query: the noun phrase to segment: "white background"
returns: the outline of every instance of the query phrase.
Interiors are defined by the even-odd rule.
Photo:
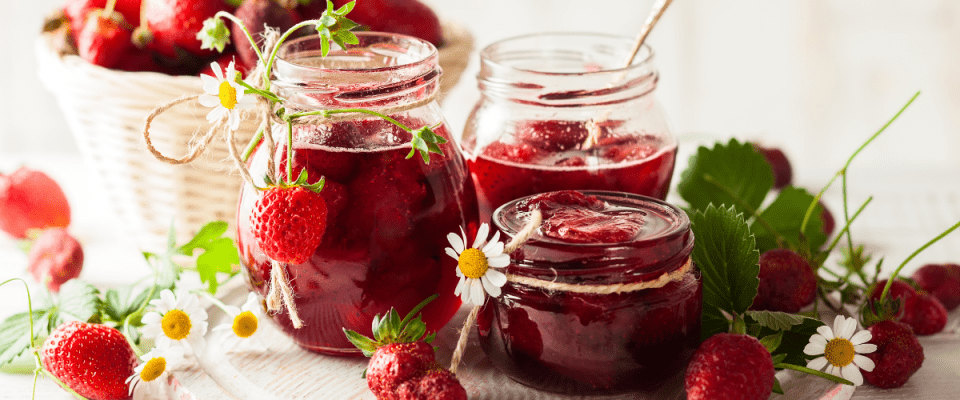
[[[877,168],[916,165],[941,167],[956,172],[960,166],[960,107],[960,2],[945,0],[777,0],[676,0],[648,41],[656,51],[662,80],[657,92],[679,135],[737,136],[785,147],[799,169],[800,179],[825,166],[835,170],[863,139],[873,132],[917,90],[924,91],[917,103],[859,162]],[[49,93],[38,82],[32,47],[44,14],[56,8],[63,0],[0,1],[0,150],[0,154],[16,152],[77,152],[66,126]],[[477,49],[506,37],[542,31],[595,31],[634,37],[653,0],[428,0],[442,18],[465,25],[474,34]],[[454,131],[459,131],[478,96],[475,81],[477,59],[475,51],[469,69],[443,106]]]

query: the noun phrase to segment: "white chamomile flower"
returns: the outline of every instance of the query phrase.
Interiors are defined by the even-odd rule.
[[[166,376],[184,362],[184,348],[176,346],[171,346],[169,342],[164,343],[158,343],[156,347],[149,352],[140,357],[143,363],[135,368],[135,373],[127,378],[126,382],[129,388],[129,394],[132,396],[136,387],[138,394],[148,395],[152,393],[161,392],[166,383]]]
[[[451,232],[447,238],[452,247],[445,248],[447,254],[458,261],[457,276],[460,278],[454,294],[459,295],[464,303],[472,303],[479,306],[484,304],[485,293],[497,298],[501,292],[501,288],[507,281],[506,274],[491,268],[503,268],[509,265],[509,256],[503,253],[504,243],[498,241],[500,233],[499,231],[494,234],[490,241],[486,241],[489,230],[489,226],[485,222],[479,229],[472,248],[465,248],[468,242],[466,235],[461,227],[461,237]]]
[[[213,332],[224,332],[223,346],[228,351],[239,348],[245,348],[259,350],[266,349],[261,339],[263,330],[260,322],[263,316],[263,310],[257,295],[251,292],[242,307],[227,306],[225,310],[229,318],[228,322],[213,328]]]
[[[872,360],[862,355],[877,351],[877,345],[868,343],[872,338],[872,334],[867,329],[856,333],[857,323],[854,318],[848,318],[838,315],[834,322],[833,329],[825,325],[818,328],[816,334],[812,335],[809,342],[804,349],[804,353],[811,356],[820,356],[808,362],[807,367],[816,370],[821,370],[826,366],[826,373],[852,381],[856,387],[863,384],[863,378],[860,369],[867,371],[873,371],[875,365]]]
[[[142,332],[145,337],[155,339],[158,347],[165,344],[171,344],[183,346],[188,351],[197,355],[202,354],[205,346],[204,336],[208,329],[207,313],[200,305],[198,296],[179,289],[175,296],[170,290],[166,289],[160,293],[160,299],[156,299],[149,302],[156,310],[146,313],[142,319],[144,325]]]
[[[213,123],[223,118],[224,114],[228,115],[228,125],[231,130],[237,130],[240,123],[239,111],[253,108],[257,102],[256,97],[246,95],[245,88],[235,81],[236,71],[232,60],[224,72],[216,61],[212,63],[212,69],[216,77],[204,74],[199,75],[203,82],[203,88],[206,93],[199,96],[199,102],[205,107],[214,107],[207,116],[207,121]]]

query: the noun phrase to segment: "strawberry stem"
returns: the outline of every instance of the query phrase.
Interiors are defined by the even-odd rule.
[[[292,121],[287,119],[287,158],[286,173],[288,182],[293,182],[292,163],[293,165],[293,148],[292,150],[293,134]]]
[[[86,398],[80,395],[48,371],[44,369],[40,369],[42,373],[51,379],[56,383],[63,389],[74,396],[76,398],[82,400],[87,400]],[[38,364],[39,362],[39,354],[36,357]]]
[[[873,196],[870,196],[860,207],[852,217],[848,219],[848,220],[841,231],[838,234],[828,247],[828,248],[822,252],[829,254],[836,246],[841,239],[844,233],[848,231],[851,223],[856,219],[869,203],[873,200]]]
[[[401,328],[406,325],[409,321],[411,319],[421,310],[429,303],[437,298],[438,294],[435,293],[429,297],[424,300],[412,309],[404,318],[400,323]]]
[[[12,281],[20,281],[24,286],[27,295],[28,305],[28,317],[30,324],[30,347],[35,349],[36,345],[34,338],[35,332],[32,305],[32,299],[30,295],[29,285],[23,279],[19,278],[12,278],[0,283],[0,287]]]
[[[228,12],[224,11],[220,11],[215,14],[214,18],[223,17],[235,23],[244,33],[249,42],[256,53],[259,60],[263,63],[264,58],[262,53],[252,35],[248,29],[241,20]],[[270,86],[270,71],[268,68],[264,73],[265,90],[269,90]],[[279,47],[279,42],[276,46]]]
[[[880,300],[882,302],[886,300],[889,291],[894,281],[897,277],[899,273],[905,265],[921,252],[958,228],[960,228],[960,220],[957,223],[940,234],[916,250],[906,259],[902,263],[894,272],[884,288]]]
[[[805,230],[811,216],[816,205],[826,190],[830,187],[837,177],[844,176],[847,170],[855,157],[867,146],[890,126],[912,103],[922,92],[918,91],[914,95],[894,116],[873,135],[854,152],[848,160],[843,168],[839,170],[815,197],[814,201],[808,207],[801,225],[801,232]],[[849,221],[846,211],[846,198],[844,199],[845,211],[845,218]]]

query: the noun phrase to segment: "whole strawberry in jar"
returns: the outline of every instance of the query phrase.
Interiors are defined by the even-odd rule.
[[[478,191],[481,215],[485,219],[499,206],[514,199],[533,194],[559,190],[607,190],[633,193],[662,199],[666,196],[674,166],[677,145],[669,130],[665,115],[654,97],[659,75],[653,64],[653,51],[645,45],[629,66],[623,67],[634,39],[588,33],[552,33],[516,37],[490,45],[481,52],[481,68],[478,78],[482,96],[467,122],[462,143]]]
[[[395,307],[399,313],[407,313],[423,299],[438,292],[439,298],[421,311],[424,323],[439,330],[461,306],[453,291],[457,283],[456,261],[444,254],[447,233],[464,227],[475,232],[478,218],[475,190],[459,150],[451,140],[433,143],[443,154],[431,153],[428,162],[411,148],[412,133],[385,119],[360,113],[336,114],[324,122],[295,124],[290,132],[279,123],[273,131],[274,151],[262,142],[248,164],[257,187],[267,187],[264,176],[306,176],[306,184],[318,185],[323,206],[299,207],[286,213],[325,214],[319,241],[295,240],[298,246],[307,243],[307,251],[277,248],[271,238],[289,235],[281,228],[295,225],[304,215],[286,215],[290,223],[279,229],[260,219],[273,214],[260,211],[262,193],[248,184],[242,189],[237,218],[239,249],[252,287],[268,300],[273,270],[281,267],[289,282],[302,326],[298,328],[288,308],[272,316],[282,329],[304,348],[330,355],[353,355],[359,352],[343,335],[344,328],[370,336],[373,317]],[[433,133],[449,140],[451,136],[435,100],[441,72],[437,62],[437,51],[429,42],[402,35],[366,32],[357,34],[359,43],[346,50],[334,46],[326,57],[320,57],[321,39],[312,36],[286,43],[279,50],[273,85],[291,113],[324,110],[371,109],[409,127],[429,127]],[[264,226],[277,233],[262,235]],[[290,134],[293,151],[285,145]]]

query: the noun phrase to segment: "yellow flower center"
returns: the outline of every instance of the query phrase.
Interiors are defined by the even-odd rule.
[[[187,314],[180,310],[171,310],[165,314],[161,321],[161,324],[164,334],[172,340],[181,340],[186,338],[190,332],[192,325],[190,318]]]
[[[835,338],[828,342],[825,347],[824,357],[834,366],[837,367],[843,367],[852,363],[855,355],[855,350],[853,344],[849,340],[841,338]]]
[[[253,335],[258,330],[258,319],[251,311],[245,311],[236,316],[233,323],[232,330],[238,337],[247,338]]]
[[[483,252],[475,248],[468,248],[461,253],[458,262],[459,269],[467,278],[478,279],[482,277],[486,272],[488,268],[488,261]]]
[[[227,109],[234,109],[237,103],[237,92],[235,88],[227,81],[223,81],[219,87],[219,99],[222,106]]]
[[[156,379],[165,371],[166,365],[166,360],[162,357],[157,357],[149,360],[141,372],[140,375],[142,381],[150,382]]]

